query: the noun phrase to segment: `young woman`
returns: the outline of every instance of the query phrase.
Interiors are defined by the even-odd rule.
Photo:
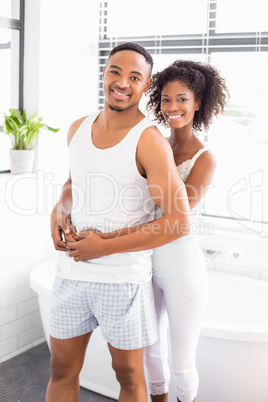
[[[194,402],[197,394],[199,380],[195,362],[196,351],[201,325],[207,305],[208,295],[208,279],[203,254],[196,237],[191,234],[153,250],[153,281],[159,336],[158,341],[152,346],[145,349],[145,362],[149,389],[152,401],[168,402],[168,394],[170,374],[167,358],[168,350],[167,334],[168,324],[170,329],[171,353],[172,367],[176,382],[176,393],[179,402]],[[228,92],[224,82],[217,71],[209,65],[191,61],[182,61],[178,60],[161,72],[154,75],[152,85],[149,91],[150,98],[147,109],[154,114],[154,120],[170,127],[170,135],[168,140],[173,151],[175,161],[179,172],[185,184],[191,210],[193,211],[204,195],[212,180],[216,164],[215,156],[197,137],[196,132],[209,127],[213,117],[223,112]],[[156,217],[162,214],[159,209]]]

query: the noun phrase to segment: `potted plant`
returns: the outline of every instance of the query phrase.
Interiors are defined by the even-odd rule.
[[[10,153],[11,173],[17,173],[32,172],[35,151],[34,147],[36,142],[37,136],[44,128],[53,132],[58,132],[59,128],[55,129],[43,123],[43,117],[38,118],[36,113],[29,119],[25,110],[21,114],[21,111],[17,109],[9,109],[10,115],[4,114],[4,120],[3,131],[11,138],[12,146]]]

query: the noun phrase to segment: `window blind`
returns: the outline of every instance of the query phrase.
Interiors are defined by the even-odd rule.
[[[109,52],[114,46],[127,41],[136,42],[145,47],[153,56],[159,54],[200,54],[204,56],[204,61],[209,63],[211,54],[218,52],[230,53],[233,52],[268,52],[268,21],[266,31],[230,32],[229,31],[219,33],[216,26],[220,25],[221,32],[224,27],[224,18],[229,8],[229,14],[233,14],[233,6],[229,7],[229,2],[221,0],[207,0],[205,3],[206,11],[205,15],[206,19],[205,24],[206,29],[203,33],[195,34],[186,34],[142,36],[143,27],[136,21],[137,27],[141,34],[134,36],[125,36],[108,37],[109,13],[114,5],[115,8],[118,3],[112,1],[100,1],[99,34],[99,87],[98,108],[103,107],[104,101],[102,90],[102,70],[106,63]],[[120,27],[120,21],[125,17],[121,10],[117,8],[118,18],[118,24]],[[259,13],[265,13],[265,0],[260,2],[264,9],[260,9]],[[148,15],[148,19],[153,18],[158,9],[154,9],[152,16]],[[172,12],[172,1],[169,1],[168,9]],[[173,3],[180,3],[182,8],[185,2],[176,1]],[[241,13],[236,15],[237,22],[241,17]],[[127,1],[129,9],[129,14],[131,17],[131,7]],[[139,8],[139,12],[142,12],[142,4]],[[169,21],[163,21],[163,23],[168,25]],[[180,20],[178,15],[178,27],[180,24]],[[217,14],[218,6],[221,11]],[[120,33],[120,28],[116,30]],[[201,0],[196,0],[197,3]]]

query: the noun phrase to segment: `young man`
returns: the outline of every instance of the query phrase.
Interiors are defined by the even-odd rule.
[[[125,43],[112,50],[103,73],[103,86],[105,97],[104,110],[73,122],[68,133],[68,141],[70,157],[70,176],[64,187],[59,201],[54,208],[51,217],[51,229],[55,248],[64,252],[59,255],[56,280],[53,288],[50,321],[52,375],[47,390],[47,402],[78,401],[79,393],[79,373],[82,367],[87,345],[94,329],[99,325],[108,344],[112,359],[112,365],[121,387],[119,402],[146,402],[147,398],[143,367],[143,348],[156,342],[156,330],[154,304],[151,282],[151,250],[189,233],[187,214],[189,207],[185,188],[178,174],[171,150],[165,138],[139,110],[139,101],[151,84],[152,57],[144,48],[137,44]],[[104,235],[115,230],[139,225],[140,229],[119,237],[99,235],[92,232],[88,238],[75,237],[68,227],[68,217],[71,212],[72,223],[78,232],[93,229]],[[163,217],[153,222],[155,204],[161,208]],[[61,238],[65,231],[65,243]]]

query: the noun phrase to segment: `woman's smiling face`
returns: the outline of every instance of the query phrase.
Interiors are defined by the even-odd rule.
[[[190,125],[192,126],[194,117],[195,111],[199,110],[200,105],[200,101],[196,101],[195,98],[194,92],[187,87],[183,82],[177,80],[173,81],[170,81],[166,83],[163,88],[161,96],[161,111],[165,119],[169,126],[173,129],[178,129]]]

